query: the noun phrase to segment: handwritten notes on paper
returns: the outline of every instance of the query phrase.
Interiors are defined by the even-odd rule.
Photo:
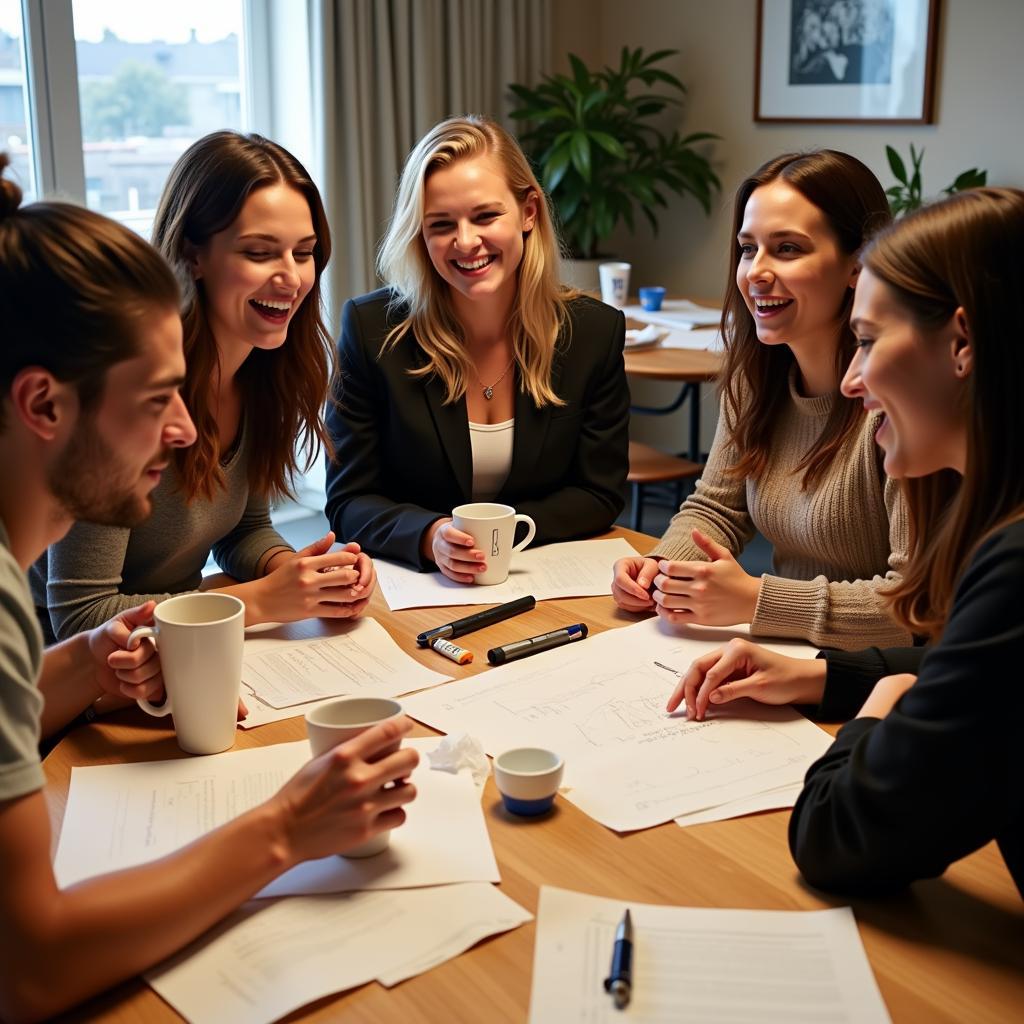
[[[242,672],[243,692],[250,714],[242,724],[246,728],[304,713],[314,703],[342,695],[377,696],[392,697],[445,682],[452,677],[428,669],[403,651],[374,618],[361,618],[347,625],[343,632],[324,633],[321,624],[315,620],[247,632]]]
[[[715,710],[705,722],[688,722],[683,714],[668,715],[664,709],[668,695],[691,661],[728,640],[736,630],[692,629],[682,636],[669,633],[658,619],[650,619],[407,698],[403,703],[408,714],[444,732],[465,731],[478,736],[490,755],[516,746],[543,746],[565,757],[564,796],[607,827],[622,831],[651,827],[673,818],[799,782],[810,763],[824,753],[832,739],[793,709],[740,701]],[[816,651],[803,643],[765,645],[789,655],[812,657]]]
[[[614,1024],[625,1019],[638,1022],[855,1021],[859,1024],[886,1024],[890,1020],[863,948],[852,912],[849,907],[811,911],[736,910],[660,906],[606,899],[545,886],[540,890],[529,1024]],[[633,922],[633,994],[627,1011],[616,1010],[602,983],[607,973],[616,928],[628,905]]]
[[[488,884],[470,883],[410,890],[304,897],[247,906],[176,956],[146,974],[147,982],[191,1024],[267,1024],[316,999],[376,980],[389,987],[452,958],[488,936],[512,929],[531,919],[531,914]]]
[[[562,598],[606,595],[610,593],[613,562],[618,558],[637,555],[636,551],[622,537],[608,540],[591,540],[554,544],[513,553],[509,577],[504,583],[488,586],[456,583],[438,572],[424,573],[379,559],[375,562],[380,589],[392,611],[410,608],[503,603],[531,594],[539,600]]]
[[[271,797],[310,757],[309,744],[302,741],[214,755],[148,763],[108,765],[73,769],[67,807],[54,867],[60,886],[67,886],[91,876],[152,861],[179,848]],[[405,740],[424,755],[412,778],[419,794],[408,807],[406,824],[394,831],[389,849],[378,856],[352,860],[334,856],[301,864],[282,875],[258,894],[262,897],[500,880],[476,787],[467,771],[456,774],[431,770],[425,752],[437,746],[437,738]]]

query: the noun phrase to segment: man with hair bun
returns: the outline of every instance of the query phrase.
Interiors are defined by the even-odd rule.
[[[22,208],[20,188],[0,176],[0,320],[5,326],[0,355],[0,962],[0,1019],[18,1021],[46,1018],[153,965],[182,947],[295,863],[338,853],[400,824],[416,790],[409,784],[383,788],[406,778],[418,762],[415,750],[379,755],[411,728],[407,720],[385,723],[309,763],[270,800],[159,862],[58,889],[50,861],[50,827],[38,746],[40,737],[54,734],[104,694],[151,698],[163,691],[158,660],[149,645],[125,650],[130,629],[151,619],[151,601],[44,651],[25,570],[80,517],[111,525],[134,525],[149,515],[151,494],[174,451],[192,444],[197,434],[179,392],[185,375],[178,287],[168,266],[156,251],[130,230],[91,211],[63,203],[38,203]],[[0,174],[9,160],[0,153]]]

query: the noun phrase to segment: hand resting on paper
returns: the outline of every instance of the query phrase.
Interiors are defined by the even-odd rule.
[[[476,574],[487,569],[484,552],[474,547],[475,541],[472,536],[455,528],[451,517],[436,520],[425,532],[421,544],[421,552],[425,558],[434,562],[443,575],[458,583],[472,583]]]
[[[268,802],[281,844],[279,848],[288,868],[304,861],[339,853],[366,842],[383,831],[398,827],[404,823],[406,814],[403,807],[415,799],[416,787],[406,780],[418,763],[420,754],[414,749],[405,747],[381,757],[381,752],[394,745],[412,729],[412,720],[403,717],[384,722],[335,747],[309,762]]]
[[[823,695],[827,665],[822,659],[797,659],[778,654],[742,638],[735,638],[724,646],[695,660],[677,684],[667,703],[667,711],[675,711],[684,700],[688,718],[697,721],[704,720],[709,704],[721,705],[745,696],[766,704],[820,703]]]

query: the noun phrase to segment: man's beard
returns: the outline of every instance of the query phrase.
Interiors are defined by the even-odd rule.
[[[139,477],[127,482],[127,473],[114,451],[100,436],[93,423],[86,421],[72,438],[51,469],[49,477],[49,488],[66,513],[74,519],[110,526],[133,527],[145,520],[150,514],[152,506],[149,496],[138,494]],[[158,464],[167,460],[162,456],[151,463]]]

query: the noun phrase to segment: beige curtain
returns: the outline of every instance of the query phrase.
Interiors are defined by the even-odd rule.
[[[339,309],[346,299],[378,286],[374,268],[375,251],[387,224],[402,163],[416,140],[443,117],[469,112],[489,114],[514,129],[507,115],[513,107],[507,88],[509,82],[535,83],[550,66],[550,0],[310,0],[312,71],[317,106],[314,110],[320,181],[330,219],[334,253],[328,273],[327,291],[332,323],[337,326]]]

